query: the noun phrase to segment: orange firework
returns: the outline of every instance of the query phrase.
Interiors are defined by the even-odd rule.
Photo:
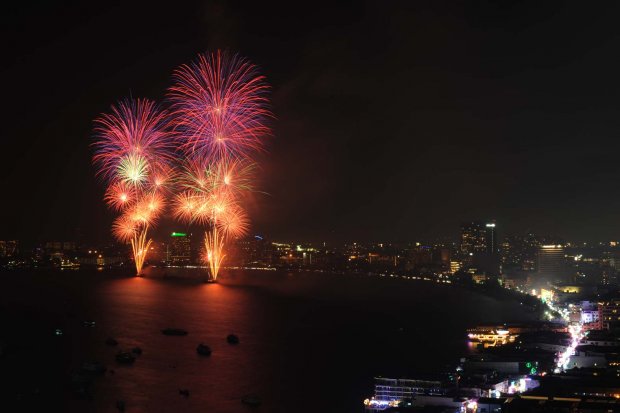
[[[105,199],[107,203],[112,209],[117,210],[122,210],[135,201],[135,191],[133,186],[128,185],[123,182],[117,182],[109,186],[105,194]]]
[[[239,238],[248,234],[249,228],[249,220],[246,213],[238,205],[229,205],[227,210],[220,218],[217,223],[218,226],[224,235],[228,237]]]
[[[127,214],[123,214],[114,221],[113,228],[113,233],[118,240],[125,242],[129,242],[137,233],[137,226],[135,221],[132,217]]]

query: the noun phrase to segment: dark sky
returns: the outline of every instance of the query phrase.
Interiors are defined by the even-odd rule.
[[[268,193],[250,207],[255,230],[276,239],[337,240],[414,240],[456,235],[461,220],[496,218],[503,233],[529,230],[580,240],[620,238],[620,194],[617,169],[620,152],[620,2],[448,2],[290,2],[283,4],[260,2],[133,2],[95,1],[78,3],[20,2],[2,12],[2,150],[0,154],[1,213],[0,238],[32,239],[71,238],[77,226],[88,240],[108,237],[112,217],[102,202],[103,185],[95,179],[91,159],[92,120],[116,101],[130,95],[162,100],[173,69],[203,51],[221,48],[237,51],[259,65],[273,87],[274,135],[263,163],[261,189]]]

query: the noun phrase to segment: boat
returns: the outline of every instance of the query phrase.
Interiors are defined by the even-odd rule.
[[[132,348],[131,352],[137,355],[141,355],[142,353],[142,349],[139,347],[136,347]]]
[[[82,324],[83,324],[84,327],[95,327],[95,321],[91,320],[84,320]]]
[[[208,346],[201,343],[197,346],[196,352],[201,355],[210,356],[212,352],[212,351],[209,346]]]
[[[263,402],[261,400],[257,395],[249,394],[250,395],[243,396],[241,400],[242,402],[243,403],[249,406],[256,407],[261,406],[259,405]]]
[[[128,352],[119,352],[116,356],[116,361],[122,364],[131,364],[135,361],[135,357],[132,353]]]
[[[229,334],[227,337],[227,342],[230,344],[237,344],[240,342],[239,337],[234,334]]]
[[[176,336],[184,336],[188,334],[189,333],[185,330],[178,328],[167,328],[162,330],[161,329],[163,335]]]

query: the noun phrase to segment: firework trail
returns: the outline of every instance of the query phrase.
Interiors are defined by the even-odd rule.
[[[270,117],[267,94],[269,89],[264,77],[258,73],[257,68],[244,58],[219,51],[201,55],[191,64],[182,66],[174,72],[173,85],[169,90],[176,141],[186,160],[178,180],[182,192],[174,198],[174,216],[189,223],[198,223],[207,227],[204,240],[206,260],[209,264],[211,279],[216,280],[225,256],[225,245],[227,238],[241,237],[249,231],[249,220],[241,205],[244,193],[253,189],[253,175],[255,168],[251,158],[263,148],[265,138],[270,132],[267,122]]]
[[[148,229],[155,224],[165,208],[165,195],[174,177],[171,165],[173,158],[173,144],[168,113],[158,108],[153,101],[138,99],[122,101],[111,108],[111,113],[101,115],[95,122],[95,154],[93,159],[98,175],[104,179],[108,186],[104,198],[110,208],[122,213],[114,222],[112,230],[113,234],[119,241],[131,243],[137,274],[141,274],[151,242],[147,235]]]

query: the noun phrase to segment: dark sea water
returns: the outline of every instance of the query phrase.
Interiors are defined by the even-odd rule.
[[[225,273],[218,284],[202,284],[199,270],[168,270],[164,279],[162,270],[152,269],[151,277],[139,278],[103,271],[2,272],[0,300],[0,340],[4,349],[0,362],[0,394],[5,403],[16,401],[21,411],[116,412],[116,400],[125,400],[126,412],[360,412],[362,399],[371,395],[373,376],[416,377],[455,363],[467,350],[465,328],[483,322],[530,319],[518,302],[506,302],[451,286],[419,281],[309,273],[262,271],[237,271]],[[105,364],[109,371],[93,380],[88,389],[89,397],[77,398],[70,379],[84,361],[98,361]],[[137,346],[144,350],[133,365],[118,365],[114,357],[119,350]],[[243,405],[239,399],[250,392],[261,397],[262,405],[255,409]],[[163,336],[160,329],[175,326],[190,331],[186,337]],[[200,341],[214,349],[210,357],[200,357],[195,350]],[[229,333],[237,334],[242,342],[234,347],[224,340]],[[105,345],[108,336],[119,341],[118,347]],[[93,328],[81,325],[87,318],[97,322]],[[189,398],[179,394],[179,389],[189,389]],[[63,336],[54,335],[55,328],[62,328]]]

